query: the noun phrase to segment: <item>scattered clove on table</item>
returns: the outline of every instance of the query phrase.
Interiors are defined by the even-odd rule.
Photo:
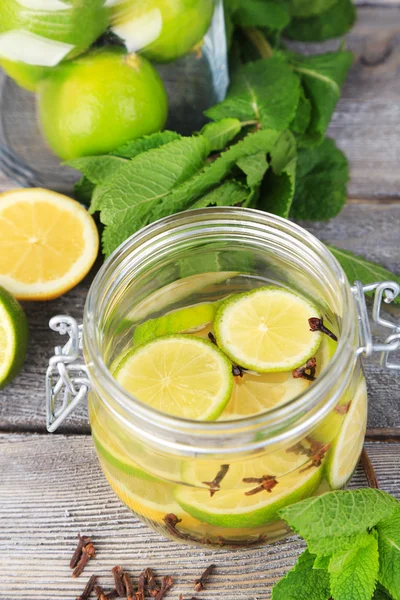
[[[79,597],[78,596],[77,600],[88,600],[96,584],[97,579],[97,575],[92,575],[88,581],[83,591]]]
[[[124,598],[126,597],[126,591],[124,581],[123,582],[124,573],[123,569],[119,566],[116,566],[112,568],[112,573],[114,580],[115,588],[118,593],[119,597]]]
[[[194,585],[194,589],[197,593],[205,589],[205,583],[208,578],[213,570],[215,569],[215,565],[211,563],[205,570],[202,574],[199,579],[196,580]]]
[[[82,573],[85,567],[91,558],[95,556],[95,547],[91,541],[82,547],[82,551],[81,556],[77,564],[72,573],[72,577],[75,578],[79,577]]]

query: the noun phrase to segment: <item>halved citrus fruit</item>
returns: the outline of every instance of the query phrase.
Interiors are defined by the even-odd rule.
[[[212,343],[190,335],[176,335],[157,338],[139,347],[126,355],[114,374],[119,383],[130,393],[141,401],[162,412],[193,420],[212,420],[217,418],[222,412],[230,398],[233,382],[231,363]]]
[[[214,326],[219,347],[238,365],[259,372],[287,371],[301,366],[316,352],[321,341],[321,332],[310,331],[308,319],[319,316],[319,311],[306,299],[285,289],[271,286],[254,289],[249,292],[229,297],[218,309]]]
[[[39,188],[14,190],[0,194],[0,284],[21,300],[49,300],[60,296],[79,283],[91,268],[97,256],[99,244],[98,232],[93,219],[79,203],[63,195]]]
[[[9,292],[0,287],[0,389],[9,383],[16,376],[20,369],[25,358],[28,339],[28,325],[27,320],[22,308]]]

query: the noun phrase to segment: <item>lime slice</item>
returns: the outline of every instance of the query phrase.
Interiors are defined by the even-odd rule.
[[[300,366],[315,354],[321,341],[321,332],[310,332],[308,319],[319,315],[318,310],[305,299],[284,289],[276,287],[264,287],[228,298],[218,309],[214,326],[219,346],[232,360],[241,366],[259,372],[288,371]]]
[[[205,522],[222,527],[257,527],[279,518],[277,512],[284,507],[311,495],[319,486],[324,469],[320,468],[311,468],[304,471],[297,470],[281,478],[277,478],[277,483],[269,493],[264,490],[253,495],[244,495],[258,484],[242,483],[241,487],[228,489],[229,481],[225,478],[218,492],[211,496],[209,489],[197,487],[179,487],[175,493],[175,498],[182,508],[193,517]],[[244,472],[244,466],[241,462],[236,468],[232,464],[228,473],[231,478],[238,477],[235,481],[235,485],[239,485],[243,478],[251,476],[248,469]],[[258,477],[262,476],[265,472],[258,472]]]
[[[12,381],[19,371],[24,361],[26,353],[28,341],[28,325],[27,320],[22,308],[12,295],[0,286],[0,389]]]
[[[232,420],[260,414],[284,404],[292,399],[306,390],[310,383],[305,379],[293,377],[291,372],[280,372],[259,374],[253,374],[245,373],[242,379],[236,376],[230,401],[221,416],[219,420]]]
[[[143,479],[152,480],[158,480],[153,476],[144,470],[138,465],[131,460],[124,454],[120,451],[116,445],[107,440],[103,443],[98,439],[92,429],[92,438],[98,454],[103,464],[103,460],[123,473]]]
[[[162,336],[180,333],[194,333],[206,328],[213,320],[219,303],[200,303],[196,305],[182,308],[170,312],[158,318],[149,320],[137,326],[135,330],[133,340],[135,345],[142,344],[152,339]]]
[[[178,335],[158,338],[143,345],[126,355],[115,373],[116,380],[130,393],[141,401],[162,412],[193,420],[212,420],[219,417],[229,400],[233,383],[232,368],[228,359],[212,343],[190,335]]]
[[[350,478],[358,462],[361,451],[363,446],[367,422],[367,392],[365,380],[366,379],[362,378],[352,400],[348,411],[344,418],[343,424],[337,437],[334,441],[328,455],[326,465],[326,476],[332,489],[337,489],[343,487]]]

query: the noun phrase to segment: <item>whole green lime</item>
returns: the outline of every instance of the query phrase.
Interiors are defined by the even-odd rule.
[[[167,62],[172,61],[186,54],[201,41],[210,25],[214,9],[214,0],[140,0],[122,0],[110,8],[110,20],[113,31],[124,41],[128,51],[139,51],[148,58],[156,62]]]
[[[30,0],[0,0],[0,63],[9,75],[15,79],[17,83],[31,91],[35,89],[37,81],[52,67],[62,60],[75,57],[88,49],[95,40],[106,30],[108,23],[108,11],[105,5],[105,0],[49,0],[45,2]]]
[[[135,54],[127,54],[121,47],[95,49],[73,61],[67,61],[54,68],[48,76],[38,84],[37,104],[38,116],[42,132],[52,150],[64,160],[82,156],[106,153],[125,142],[160,130],[164,127],[168,110],[167,96],[163,82],[153,67],[146,59]]]

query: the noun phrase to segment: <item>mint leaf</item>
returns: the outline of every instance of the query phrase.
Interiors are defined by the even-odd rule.
[[[373,600],[393,600],[392,596],[390,596],[386,589],[378,583],[378,584],[373,597]]]
[[[329,600],[330,596],[329,574],[321,570],[313,569],[313,566],[315,557],[306,550],[299,558],[295,566],[288,572],[286,576],[282,579],[273,587],[272,594],[272,600]]]
[[[189,207],[193,209],[201,208],[211,206],[235,206],[239,205],[243,206],[247,202],[251,192],[248,187],[241,184],[235,181],[226,181],[221,185],[202,197]]]
[[[347,195],[346,185],[349,179],[349,167],[346,157],[336,146],[333,140],[326,138],[322,144],[316,148],[300,149],[298,153],[296,173],[296,190],[290,214],[293,219],[327,220],[337,215],[345,204]]]
[[[265,174],[269,167],[267,160],[266,153],[263,152],[244,157],[239,159],[237,163],[238,167],[246,174],[247,178],[247,185],[252,188],[260,185],[262,181]]]
[[[292,16],[297,17],[307,17],[319,14],[324,12],[331,8],[338,0],[289,0],[290,8]]]
[[[84,205],[89,206],[93,192],[95,188],[95,184],[94,184],[85,177],[82,177],[79,181],[75,183],[73,189],[76,200]]]
[[[328,248],[339,262],[341,265],[351,285],[357,280],[361,281],[364,285],[375,282],[388,281],[393,281],[400,284],[400,276],[394,274],[378,264],[368,261],[364,258],[348,251],[333,246],[327,245]],[[400,297],[399,296],[393,301],[397,304],[400,304]],[[373,295],[373,292],[366,292],[370,295]]]
[[[239,134],[242,128],[241,122],[237,119],[233,118],[227,118],[216,122],[205,125],[200,133],[209,140],[211,151],[219,151],[224,149],[229,142]]]
[[[344,552],[350,549],[357,544],[360,538],[365,534],[366,528],[364,528],[362,532],[356,533],[349,535],[341,535],[321,537],[320,536],[307,538],[307,545],[310,552],[325,558],[330,556],[336,552]]]
[[[306,18],[293,18],[289,26],[285,29],[284,34],[288,38],[300,41],[324,41],[328,39],[344,35],[353,25],[356,19],[356,8],[351,0],[337,0],[329,9],[319,14],[310,16]]]
[[[351,52],[339,51],[316,55],[306,56],[294,53],[285,53],[291,66],[301,79],[305,94],[311,104],[311,114],[309,126],[299,140],[301,145],[311,145],[320,144],[323,140],[337,103],[340,97],[341,89],[353,61],[353,56]]]
[[[273,155],[274,147],[282,134],[280,132],[272,130],[260,130],[255,133],[247,135],[244,139],[233,145],[227,150],[220,155],[220,157],[206,166],[199,172],[181,186],[173,190],[171,194],[167,197],[155,207],[152,216],[152,220],[184,210],[192,205],[193,201],[201,197],[214,187],[219,185],[230,174],[240,159],[255,154],[262,153],[266,154],[269,152]]]
[[[325,556],[317,555],[314,562],[313,567],[315,569],[319,569],[328,570],[329,564],[331,560],[331,556]]]
[[[224,101],[209,109],[204,113],[210,118],[214,120],[231,117],[239,119],[243,122],[260,122],[263,128],[282,130],[286,129],[295,116],[300,94],[300,82],[283,57],[279,55],[247,64],[234,73],[227,97]]]
[[[284,131],[275,145],[271,153],[271,167],[273,168],[268,171],[261,188],[258,204],[258,208],[286,218],[288,218],[295,190],[296,154],[296,144],[293,135],[288,131]]]
[[[82,157],[70,160],[66,164],[82,172],[85,177],[95,184],[99,184],[111,177],[127,162],[125,159],[110,155],[101,155],[99,156],[90,156]]]
[[[312,106],[310,101],[305,95],[304,89],[302,86],[300,89],[300,97],[295,116],[293,120],[290,125],[290,129],[296,134],[304,134],[308,128],[310,124],[311,118]]]
[[[380,561],[379,580],[382,585],[388,590],[395,600],[400,600],[400,508],[398,508],[392,516],[385,520],[380,522],[377,526]]]
[[[375,589],[379,566],[379,562],[378,543],[374,536],[369,534],[364,534],[363,541],[360,540],[358,545],[346,552],[335,554],[332,558],[329,566],[329,570],[331,575],[331,589],[334,600],[371,600]]]
[[[101,204],[101,222],[107,226],[103,235],[103,246],[104,252],[107,256],[123,241],[139,229],[150,222],[151,212],[175,187],[180,185],[201,170],[210,149],[208,140],[201,136],[189,138],[184,138],[155,149],[140,154],[124,165],[118,172],[118,176],[109,183],[104,193]]]
[[[239,7],[233,15],[233,21],[237,24],[243,27],[264,27],[273,30],[280,31],[286,27],[290,21],[290,17],[289,8],[286,3],[278,0],[240,0]]]
[[[393,497],[381,490],[363,488],[352,491],[340,491],[330,492],[314,498],[310,498],[282,509],[279,514],[289,525],[293,529],[307,541],[340,536],[350,536],[357,533],[362,533],[374,526],[380,521],[392,515],[394,511],[399,506],[399,502]]]
[[[141,138],[129,141],[113,150],[111,154],[118,157],[131,159],[143,152],[160,147],[168,143],[181,139],[181,137],[177,132],[166,130],[164,131],[154,133]]]

